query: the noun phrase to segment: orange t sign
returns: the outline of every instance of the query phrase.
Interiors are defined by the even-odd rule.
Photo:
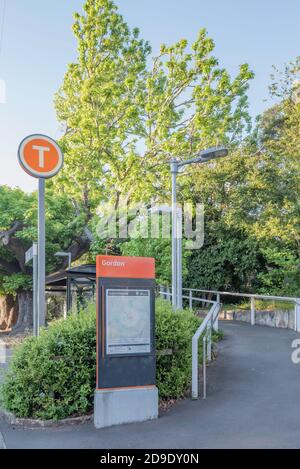
[[[31,135],[23,140],[19,146],[18,155],[19,162],[22,168],[30,175],[37,178],[50,178],[56,175],[63,165],[63,155],[61,149],[55,141],[49,137],[42,135]]]

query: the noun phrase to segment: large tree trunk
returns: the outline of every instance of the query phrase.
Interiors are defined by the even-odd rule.
[[[33,297],[32,292],[28,291],[21,291],[17,293],[18,311],[18,319],[16,324],[14,328],[13,327],[13,332],[17,331],[18,332],[28,329],[33,329]]]
[[[33,325],[33,317],[32,292],[25,291],[21,291],[17,293],[16,298],[11,295],[4,296],[0,297],[0,330],[10,332],[21,332],[27,329],[32,329]]]
[[[0,296],[0,331],[10,331],[17,322],[18,316],[18,304],[16,299],[12,295]]]

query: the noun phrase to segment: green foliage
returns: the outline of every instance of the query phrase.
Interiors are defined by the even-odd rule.
[[[237,76],[232,79],[226,70],[220,67],[217,58],[213,56],[214,43],[203,28],[190,46],[184,38],[173,45],[162,45],[158,57],[150,58],[151,49],[148,43],[139,38],[138,29],[130,30],[114,3],[107,0],[86,0],[83,14],[76,14],[73,30],[78,44],[78,60],[69,65],[62,85],[55,99],[57,115],[65,130],[61,143],[65,151],[65,168],[56,179],[57,191],[63,186],[85,211],[93,210],[101,201],[109,201],[117,207],[122,195],[135,202],[165,196],[169,188],[168,171],[162,167],[155,170],[152,166],[168,161],[171,155],[189,157],[205,147],[222,142],[235,146],[242,138],[250,123],[246,93],[253,74],[246,63],[241,65]]]
[[[11,295],[15,296],[18,291],[23,290],[30,290],[32,287],[32,280],[30,276],[20,272],[7,276],[9,275],[0,276],[0,294],[5,295]]]
[[[207,235],[208,240],[202,249],[198,250],[193,253],[188,266],[188,272],[189,286],[192,288],[200,288],[216,290],[237,291],[254,291],[258,288],[259,284],[257,280],[257,272],[264,267],[259,251],[258,247],[254,240],[248,237],[246,233],[234,231],[228,233],[224,232],[222,239],[218,240],[212,238]]]
[[[141,124],[139,119],[142,88],[145,76],[146,58],[150,50],[149,45],[139,38],[139,33],[136,28],[131,31],[119,13],[114,3],[108,0],[87,0],[84,5],[84,14],[76,14],[73,30],[78,43],[78,62],[69,65],[64,81],[56,97],[56,109],[59,120],[64,124],[66,132],[61,142],[66,154],[64,171],[58,176],[56,186],[61,191],[61,185],[68,190],[69,195],[76,200],[84,211],[90,211],[102,200],[112,198],[114,191],[117,196],[119,188],[137,162],[137,156],[133,150],[135,139],[134,135],[139,132]]]
[[[288,164],[280,164],[280,159],[266,151],[259,151],[257,146],[247,142],[244,146],[234,152],[222,161],[203,166],[194,173],[195,186],[193,195],[194,201],[203,203],[205,208],[205,243],[202,249],[193,253],[189,269],[192,285],[199,288],[216,288],[240,291],[249,291],[283,295],[296,294],[299,290],[299,282],[295,276],[299,260],[299,205],[296,187],[300,185],[299,172],[292,172]],[[190,197],[190,191],[183,186],[183,197]]]
[[[130,240],[119,245],[122,255],[128,256],[149,257],[154,257],[156,262],[156,278],[158,283],[164,285],[170,285],[172,276],[171,269],[172,262],[171,261],[171,241],[168,239],[143,239],[139,238]],[[183,250],[183,278],[185,278],[187,274],[187,262],[190,252]]]
[[[38,338],[28,338],[16,350],[2,389],[2,399],[6,408],[20,417],[31,417],[43,419],[61,419],[68,416],[88,413],[92,407],[92,398],[95,386],[96,358],[95,309],[91,306],[87,311],[83,311],[76,315],[72,315],[66,321],[60,320],[50,325],[47,330],[43,330]]]
[[[69,316],[66,321],[59,320],[51,324],[47,330],[43,330],[39,338],[28,338],[16,349],[3,385],[1,391],[1,399],[5,408],[20,417],[30,417],[44,419],[60,419],[70,416],[83,414],[89,412],[92,408],[95,383],[96,363],[96,330],[95,307],[91,304],[87,309],[76,315]],[[159,299],[156,304],[156,347],[158,351],[157,362],[157,383],[161,399],[174,398],[182,396],[191,380],[191,338],[202,321],[189,311],[173,312],[170,303]],[[165,354],[170,350],[172,355]]]
[[[190,383],[191,377],[191,341],[194,334],[201,323],[201,320],[191,312],[187,311],[174,312],[170,303],[161,299],[157,301],[156,310],[156,349],[162,353],[159,353],[157,359],[157,384],[159,391],[159,395],[161,399],[176,398],[182,396]],[[163,353],[165,351],[171,351],[170,355]]]
[[[18,189],[12,189],[6,186],[0,186],[0,290],[1,294],[14,294],[19,290],[31,288],[31,268],[24,265],[26,251],[37,239],[37,193],[28,194]],[[73,242],[79,240],[85,226],[85,221],[77,213],[69,198],[65,195],[57,195],[52,186],[47,183],[46,202],[46,255],[48,272],[54,271],[61,260],[54,256],[55,252],[68,249]],[[18,227],[13,234],[9,234],[9,230],[18,223]],[[1,238],[8,232],[8,240]]]

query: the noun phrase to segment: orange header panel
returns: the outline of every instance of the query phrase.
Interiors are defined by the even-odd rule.
[[[105,256],[101,255],[96,258],[97,277],[124,278],[130,278],[155,279],[155,260],[152,258],[135,257],[111,256]]]

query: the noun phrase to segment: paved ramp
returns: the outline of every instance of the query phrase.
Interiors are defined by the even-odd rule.
[[[61,429],[41,430],[16,430],[1,422],[0,427],[8,448],[180,448],[300,448],[300,365],[294,365],[291,361],[291,342],[300,335],[292,331],[259,326],[252,327],[245,324],[233,322],[220,323],[225,333],[224,339],[219,345],[218,361],[208,368],[208,396],[206,400],[199,399],[198,401],[185,400],[175,406],[156,421],[129,425],[100,430],[94,430],[92,423],[77,427],[68,427]]]

